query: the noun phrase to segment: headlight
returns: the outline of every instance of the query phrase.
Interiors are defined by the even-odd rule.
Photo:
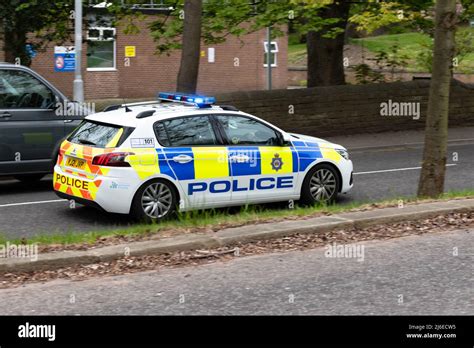
[[[349,154],[347,150],[343,149],[335,149],[335,151],[339,153],[344,159],[349,160]]]

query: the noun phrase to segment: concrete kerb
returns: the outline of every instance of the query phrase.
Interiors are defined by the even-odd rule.
[[[362,228],[373,225],[429,218],[441,214],[474,211],[474,199],[460,199],[443,202],[436,202],[407,205],[401,208],[396,207],[344,213],[327,216],[287,221],[265,223],[224,229],[214,233],[192,233],[155,240],[136,242],[91,249],[83,251],[62,251],[42,254],[38,255],[38,260],[33,262],[29,259],[13,258],[0,258],[0,272],[49,270],[79,265],[91,264],[103,261],[110,261],[121,258],[127,255],[134,256],[152,255],[211,248],[222,246],[227,246],[260,240],[277,238],[296,234],[319,233],[332,230],[352,228]]]

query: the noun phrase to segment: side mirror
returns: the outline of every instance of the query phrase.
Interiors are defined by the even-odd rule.
[[[291,136],[289,134],[285,133],[281,133],[280,135],[280,139],[282,144],[281,145],[283,146],[291,144]]]

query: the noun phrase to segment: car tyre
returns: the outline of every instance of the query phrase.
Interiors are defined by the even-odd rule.
[[[305,205],[326,204],[334,202],[340,189],[340,180],[336,169],[332,166],[328,164],[318,164],[309,171],[304,180],[302,186],[300,202]]]
[[[176,188],[169,182],[162,179],[156,179],[147,182],[139,188],[134,197],[131,208],[131,215],[135,220],[148,223],[161,221],[169,217],[176,211],[178,202]]]

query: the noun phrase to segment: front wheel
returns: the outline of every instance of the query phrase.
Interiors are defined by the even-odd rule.
[[[340,184],[336,170],[331,165],[325,164],[319,164],[310,170],[304,180],[301,193],[301,203],[308,205],[312,205],[318,203],[331,203],[335,200],[340,188]]]
[[[133,200],[131,210],[131,215],[136,219],[143,222],[157,222],[167,218],[176,210],[177,202],[177,195],[173,185],[164,180],[158,179],[145,183],[137,192]]]

